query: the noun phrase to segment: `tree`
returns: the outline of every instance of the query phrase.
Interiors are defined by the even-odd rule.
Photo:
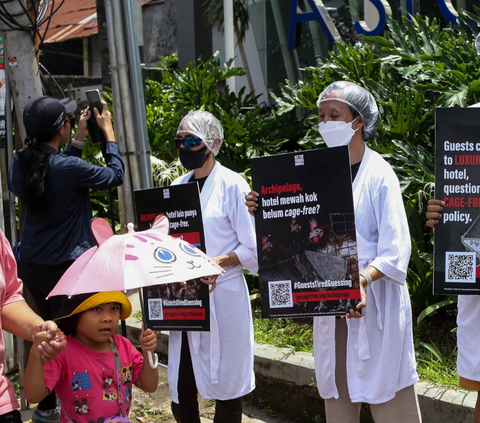
[[[249,0],[233,0],[234,14],[234,23],[237,42],[245,69],[247,79],[249,84],[250,92],[254,92],[254,87],[248,64],[243,42],[250,22],[248,8],[248,4]],[[219,32],[223,34],[224,32],[224,18],[223,1],[215,0],[206,0],[204,4],[205,6],[205,17],[209,25],[213,27],[217,26]]]

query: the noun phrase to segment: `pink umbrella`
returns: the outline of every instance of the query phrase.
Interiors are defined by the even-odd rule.
[[[90,248],[75,261],[65,273],[48,296],[64,295],[71,296],[86,293],[108,291],[125,291],[133,289],[168,283],[185,281],[223,273],[223,269],[200,250],[191,244],[182,240],[168,235],[169,223],[167,216],[158,216],[150,229],[139,232],[133,231],[133,224],[128,223],[128,234],[114,235],[107,221],[103,219],[92,219],[92,230],[99,246]],[[156,355],[154,364],[149,353],[150,365],[156,369],[158,363]]]
[[[85,293],[107,291],[123,291],[155,285],[189,280],[223,273],[223,269],[219,266],[200,250],[191,244],[182,240],[168,235],[169,222],[167,216],[158,216],[150,230],[138,232],[133,231],[133,224],[128,225],[129,233],[121,235],[114,235],[107,221],[103,219],[93,219],[92,224],[92,230],[100,247],[93,247],[80,256],[65,273],[48,296],[64,295],[71,296]]]

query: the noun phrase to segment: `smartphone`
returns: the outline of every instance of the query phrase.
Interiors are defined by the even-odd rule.
[[[101,100],[100,93],[98,89],[86,91],[86,95],[89,106],[89,110],[91,111],[91,117],[87,122],[87,126],[92,143],[100,143],[105,146],[106,141],[103,132],[97,124],[93,109],[97,108],[100,114],[101,114],[103,110],[103,106]]]

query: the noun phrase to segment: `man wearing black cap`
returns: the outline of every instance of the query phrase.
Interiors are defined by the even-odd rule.
[[[20,277],[36,302],[41,317],[47,320],[53,319],[59,307],[60,297],[44,300],[63,274],[76,258],[96,243],[89,227],[92,213],[88,189],[105,189],[123,184],[124,167],[115,138],[110,115],[105,102],[101,115],[96,108],[93,112],[97,122],[107,141],[103,151],[106,167],[96,166],[86,162],[80,158],[87,133],[87,122],[92,112],[88,110],[81,115],[77,131],[70,145],[61,153],[60,146],[68,143],[74,121],[73,114],[77,108],[75,101],[68,99],[57,100],[51,97],[44,96],[31,101],[25,108],[23,117],[27,134],[26,145],[13,160],[9,176],[9,187],[22,201],[25,211],[24,227],[18,268]],[[39,404],[33,419],[34,423],[59,421],[54,392]]]

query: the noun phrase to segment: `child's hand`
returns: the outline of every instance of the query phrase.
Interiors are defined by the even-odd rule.
[[[139,339],[142,350],[143,351],[155,351],[157,346],[157,333],[150,329],[143,330],[143,328]]]
[[[210,285],[209,293],[213,292],[216,287],[216,282],[218,275],[211,275],[213,276],[204,277],[200,278],[200,281],[205,284]]]
[[[55,323],[51,321],[47,321],[37,325],[34,327],[33,340],[34,345],[31,347],[39,351],[41,357],[44,362],[49,362],[54,358],[66,347],[67,343],[64,333],[59,329]]]

